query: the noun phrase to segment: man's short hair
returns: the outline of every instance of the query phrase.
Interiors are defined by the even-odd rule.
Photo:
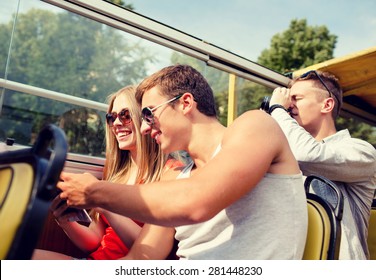
[[[208,116],[217,116],[216,106],[213,92],[207,81],[201,73],[189,65],[184,65],[178,64],[176,65],[169,66],[160,70],[146,78],[138,85],[136,92],[136,99],[141,104],[144,93],[152,88],[157,86],[163,95],[165,95],[169,98],[173,98],[173,97],[186,92],[191,93],[197,103],[197,109],[202,113]]]

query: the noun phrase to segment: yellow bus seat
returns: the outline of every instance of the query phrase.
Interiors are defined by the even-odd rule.
[[[372,205],[370,218],[369,222],[368,237],[367,241],[371,260],[376,260],[376,199],[374,199]]]
[[[323,260],[338,259],[339,255],[340,235],[340,223],[336,218],[333,210],[326,201],[314,194],[308,193],[307,198],[308,224],[307,238],[303,258],[303,260]]]
[[[4,152],[0,153],[0,234],[1,238],[0,247],[0,259],[30,259],[38,239],[48,213],[51,200],[57,195],[56,185],[58,181],[65,162],[67,151],[67,146],[64,132],[59,128],[53,125],[48,125],[39,133],[36,142],[31,148],[27,148]],[[51,150],[51,143],[53,146]]]
[[[305,189],[307,196],[307,198],[312,197],[316,200],[323,200],[320,202],[328,213],[331,224],[331,236],[329,249],[327,257],[323,259],[338,259],[339,257],[341,234],[341,223],[343,214],[344,200],[342,192],[338,186],[335,183],[323,176],[313,174],[306,177],[304,184]]]

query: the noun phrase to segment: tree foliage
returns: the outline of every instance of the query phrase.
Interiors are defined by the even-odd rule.
[[[126,4],[124,1],[120,0],[106,0],[104,1],[110,2],[116,5],[126,8],[130,10],[134,10],[134,8],[132,4]]]
[[[26,13],[18,15],[16,27],[13,37],[13,43],[10,55],[10,62],[7,74],[8,79],[17,82],[96,101],[105,102],[107,95],[126,85],[137,83],[148,74],[146,64],[157,61],[145,48],[140,45],[140,41],[128,40],[123,33],[104,25],[69,12],[55,13],[49,11],[33,9]],[[59,122],[63,114],[69,111],[81,110],[81,116],[89,115],[98,121],[97,126],[77,123],[77,125],[88,129],[80,134],[71,137],[83,137],[81,143],[99,142],[101,144],[89,144],[85,147],[77,141],[77,145],[71,145],[71,151],[82,151],[90,147],[88,154],[98,155],[103,150],[104,134],[103,116],[88,108],[80,108],[59,102],[51,102],[51,100],[30,95],[6,92],[4,99],[4,106],[3,115],[0,121],[0,131],[8,137],[15,138],[17,143],[24,144],[31,144],[33,133],[38,132],[45,123]],[[0,24],[0,65],[5,72],[5,67],[13,25],[13,20],[5,24]],[[79,119],[84,122],[83,118]]]
[[[258,63],[269,68],[282,73],[290,72],[296,70],[333,58],[333,53],[337,39],[337,36],[330,33],[326,26],[308,26],[306,19],[294,19],[292,20],[288,29],[281,33],[274,35],[271,40],[271,45],[269,49],[264,49],[258,59]]]

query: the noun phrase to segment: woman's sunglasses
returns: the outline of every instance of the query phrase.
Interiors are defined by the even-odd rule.
[[[118,113],[114,112],[106,114],[106,118],[107,124],[111,127],[112,127],[117,117],[119,119],[123,126],[124,125],[128,125],[132,120],[130,113],[131,112],[127,109],[123,109]]]
[[[142,110],[142,119],[150,126],[154,125],[154,116],[153,112],[157,109],[163,106],[180,98],[183,94],[179,94],[173,98],[151,109],[148,107],[144,107]]]

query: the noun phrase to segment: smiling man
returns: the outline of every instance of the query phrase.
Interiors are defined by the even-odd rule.
[[[248,111],[235,120],[227,129],[217,119],[213,92],[206,80],[198,71],[188,65],[175,65],[164,68],[142,81],[137,89],[136,97],[142,106],[143,123],[141,129],[144,134],[150,134],[161,147],[164,153],[182,150],[187,151],[193,160],[182,172],[178,180],[125,187],[120,188],[113,183],[97,180],[89,174],[80,175],[63,173],[58,187],[63,191],[61,197],[66,198],[69,205],[88,208],[101,207],[147,223],[175,227],[176,231],[175,237],[179,242],[178,256],[182,259],[301,259],[304,251],[307,229],[307,207],[301,172],[288,144],[287,140],[277,123],[265,112],[258,110]],[[149,244],[143,247],[150,248]]]
[[[342,233],[340,253],[340,259],[369,259],[367,241],[370,210],[376,187],[376,152],[374,147],[365,141],[351,137],[348,130],[336,131],[335,120],[340,111],[342,103],[342,90],[335,76],[326,72],[310,71],[292,80],[288,88],[275,88],[270,103],[270,113],[279,124],[287,137],[292,150],[304,175],[316,174],[321,175],[335,182],[340,188],[345,198],[342,225]]]

